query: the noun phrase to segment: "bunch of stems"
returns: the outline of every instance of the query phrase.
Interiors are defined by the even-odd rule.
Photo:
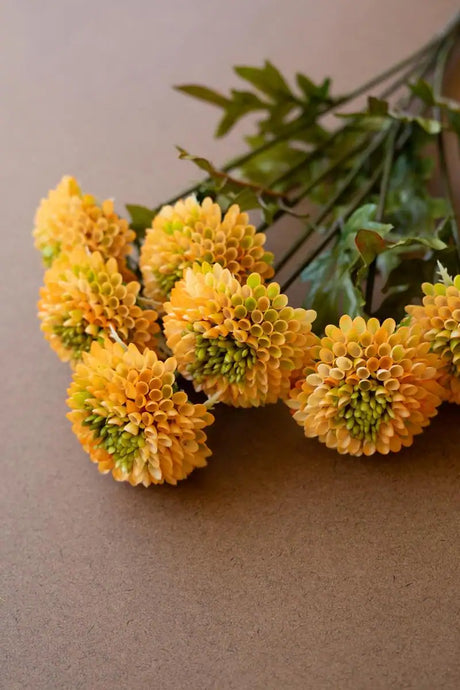
[[[320,243],[290,271],[282,284],[282,290],[286,291],[302,273],[332,242],[349,216],[371,195],[378,195],[377,221],[383,221],[392,164],[396,156],[405,145],[410,134],[410,128],[397,121],[385,124],[381,130],[367,134],[341,156],[333,160],[304,185],[299,184],[299,175],[308,169],[315,160],[326,159],[336,141],[356,125],[353,118],[333,131],[324,141],[311,151],[305,152],[305,157],[273,181],[269,190],[254,184],[250,186],[270,195],[277,194],[283,201],[270,224],[264,223],[258,227],[258,231],[265,231],[273,227],[282,216],[296,212],[297,207],[322,183],[332,177],[336,171],[347,165],[348,170],[325,205],[319,208],[299,236],[280,258],[274,267],[277,277],[299,253],[318,228],[322,230]],[[355,89],[333,100],[310,118],[308,114],[281,135],[273,138],[227,163],[222,169],[223,178],[282,142],[299,139],[318,120],[331,113],[340,113],[342,108],[378,86],[386,84],[377,97],[387,99],[412,81],[433,75],[433,89],[436,96],[441,94],[447,62],[460,30],[460,11],[452,19],[443,30],[419,50]],[[437,137],[441,176],[446,196],[453,209],[453,192],[446,160],[445,143],[442,130]],[[369,268],[366,283],[366,313],[372,312],[376,265],[375,260]],[[378,163],[364,184],[356,192],[356,180],[378,150],[382,153]],[[213,182],[209,177],[167,201],[169,205]],[[410,93],[397,102],[399,109],[412,109],[415,98]],[[460,258],[460,236],[458,225],[454,222],[455,241]],[[231,177],[232,183],[241,182],[242,188],[248,185],[236,175]],[[339,219],[334,212],[339,204],[344,206]],[[438,109],[435,116],[441,121],[441,114]]]

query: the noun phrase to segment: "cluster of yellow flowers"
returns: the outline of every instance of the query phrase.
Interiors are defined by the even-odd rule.
[[[82,193],[75,179],[66,176],[41,204],[36,214],[34,236],[47,268],[38,306],[43,334],[62,361],[69,361],[74,369],[68,403],[74,432],[101,472],[111,472],[116,480],[139,484],[177,483],[197,467],[203,467],[210,453],[204,428],[214,421],[209,408],[218,403],[247,408],[284,400],[307,437],[315,437],[338,452],[357,456],[399,451],[427,426],[443,400],[460,404],[460,276],[433,285],[423,284],[424,304],[407,306],[407,323],[399,326],[392,320],[343,316],[338,326],[329,324],[321,338],[312,331],[316,312],[290,306],[273,278],[272,254],[264,250],[265,237],[234,204],[225,213],[208,197],[200,204],[193,196],[159,210],[140,250],[138,278],[127,265],[136,233],[115,213],[111,200],[98,204],[94,197]],[[190,380],[196,392],[206,395],[206,402],[193,402],[180,387],[181,378]]]

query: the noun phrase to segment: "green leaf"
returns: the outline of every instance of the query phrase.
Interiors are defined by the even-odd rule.
[[[384,117],[389,114],[389,105],[387,101],[370,96],[368,98],[368,114],[373,116]]]
[[[225,109],[225,114],[218,125],[215,135],[218,138],[223,136],[244,116],[252,112],[267,109],[268,105],[262,101],[258,96],[248,91],[231,90],[232,99],[227,102]]]
[[[367,110],[350,113],[339,113],[338,116],[348,118],[356,118],[365,123],[368,118],[375,118],[378,125],[382,126],[382,124],[387,118],[408,124],[416,123],[426,132],[431,135],[439,134],[442,130],[442,123],[438,120],[416,116],[406,112],[392,109],[387,101],[373,97],[369,97]]]
[[[374,259],[387,248],[387,244],[381,235],[372,230],[362,229],[356,234],[355,241],[356,245],[366,265],[371,264]]]
[[[314,260],[305,270],[302,274],[302,280],[309,283],[303,307],[315,309],[318,317],[315,321],[315,331],[320,334],[329,323],[337,323],[342,314],[348,314],[353,317],[362,314],[365,301],[361,289],[354,285],[350,274],[346,266],[338,267],[336,248],[325,252]]]
[[[136,240],[138,244],[144,238],[146,229],[150,227],[156,214],[156,211],[140,205],[127,204],[126,208],[131,218],[130,227],[136,232]]]
[[[294,97],[287,83],[277,68],[270,61],[266,61],[263,68],[244,66],[237,66],[233,69],[239,76],[252,84],[259,90],[273,98],[278,100],[283,96],[292,99]]]
[[[395,119],[400,119],[405,122],[409,122],[414,121],[424,130],[429,134],[434,135],[439,134],[442,130],[442,123],[437,120],[416,116],[414,117],[405,115]],[[395,117],[394,115],[391,116]]]
[[[433,106],[436,100],[434,95],[432,86],[424,79],[420,79],[414,83],[409,83],[409,87],[412,93],[419,98],[428,105]]]
[[[175,90],[179,91],[195,98],[212,104],[222,108],[226,108],[230,100],[216,91],[203,86],[190,84],[191,85],[182,85],[174,86]]]
[[[296,73],[296,81],[298,86],[301,90],[306,98],[307,102],[318,101],[322,102],[330,100],[329,93],[331,82],[330,78],[326,78],[321,85],[317,85],[307,76],[301,73]]]
[[[330,323],[336,323],[342,314],[346,313],[354,316],[362,314],[365,301],[361,288],[361,281],[366,264],[363,260],[356,242],[357,236],[364,232],[368,232],[381,238],[392,230],[392,225],[376,221],[377,204],[369,203],[361,206],[348,218],[334,246],[318,257],[308,266],[302,274],[302,280],[310,282],[305,303],[308,308],[314,308],[319,315],[315,324],[320,328]]]
[[[354,234],[363,229],[376,231],[383,235],[387,234],[393,227],[393,225],[379,222],[375,220],[375,218],[377,211],[377,204],[373,203],[369,203],[361,206],[350,216],[345,225],[344,232],[345,235]]]
[[[416,245],[420,246],[420,245],[439,251],[446,248],[447,244],[437,237],[418,237],[414,236],[405,238],[391,245],[391,248],[404,247],[410,247]]]
[[[231,203],[239,205],[241,211],[246,211],[256,209],[260,207],[259,196],[251,189],[244,189],[234,196],[234,197],[231,201]]]
[[[192,162],[198,167],[206,172],[211,176],[217,172],[212,163],[203,157],[196,156],[189,153],[184,149],[178,146],[175,146],[179,152],[179,158],[182,160],[187,160]]]

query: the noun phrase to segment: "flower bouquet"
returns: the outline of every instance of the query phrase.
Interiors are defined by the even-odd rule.
[[[460,136],[460,104],[442,96],[446,65],[460,33],[459,17],[413,55],[348,94],[335,95],[329,78],[318,84],[299,72],[294,86],[268,61],[261,67],[235,67],[245,86],[225,94],[200,85],[183,85],[176,88],[223,111],[215,136],[223,136],[248,113],[255,119],[255,132],[245,138],[246,151],[221,168],[180,148],[179,157],[192,162],[207,175],[200,182],[155,208],[127,204],[129,220],[119,217],[111,200],[101,202],[82,191],[75,179],[67,176],[41,202],[35,217],[34,240],[47,268],[38,306],[42,332],[61,360],[69,362],[73,371],[68,402],[74,432],[100,471],[133,485],[175,484],[206,463],[209,454],[205,428],[213,423],[213,406],[253,407],[284,401],[305,433],[341,453],[357,456],[400,451],[428,426],[443,401],[460,404],[460,238],[446,151]],[[299,225],[297,238],[277,259],[266,247],[287,215]],[[292,305],[287,293],[294,283],[305,285],[303,306]],[[350,107],[362,94],[367,96],[365,107]]]

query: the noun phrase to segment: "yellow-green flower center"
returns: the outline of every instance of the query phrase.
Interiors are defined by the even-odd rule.
[[[61,246],[59,242],[50,242],[41,248],[42,257],[46,267],[50,267],[55,259],[59,255],[61,250]]]
[[[206,377],[223,376],[231,383],[238,383],[244,379],[248,369],[252,369],[256,360],[256,354],[249,346],[229,338],[222,337],[214,338],[205,338],[200,334],[196,335],[195,360],[188,369],[194,380],[199,383]]]
[[[168,271],[164,273],[157,270],[153,270],[153,274],[163,294],[169,297],[171,291],[174,286],[183,276],[183,271],[192,263],[188,262],[189,263],[182,263],[180,268],[173,266],[168,267]]]
[[[85,329],[88,324],[82,321],[79,325],[73,326],[55,325],[53,328],[54,333],[58,336],[65,347],[73,351],[73,355],[76,359],[80,358],[83,352],[88,352],[95,337],[85,332]]]
[[[446,330],[439,331],[433,336],[431,338],[431,349],[440,357],[447,362],[452,375],[460,376],[460,336],[457,335],[459,331],[457,328],[454,332],[454,338],[452,335],[452,331]]]
[[[365,379],[353,387],[350,394],[350,386],[343,386],[338,389],[337,404],[343,395],[349,396],[348,402],[341,406],[334,420],[341,425],[344,423],[351,436],[361,440],[375,441],[382,422],[388,421],[393,415],[391,408],[391,398],[389,394],[379,381],[372,379]]]
[[[99,441],[98,445],[104,448],[113,458],[116,466],[128,473],[132,471],[133,463],[136,455],[141,447],[145,445],[145,441],[144,434],[141,432],[136,436],[124,430],[122,426],[109,423],[108,418],[90,413],[83,423],[93,431],[94,439]]]

